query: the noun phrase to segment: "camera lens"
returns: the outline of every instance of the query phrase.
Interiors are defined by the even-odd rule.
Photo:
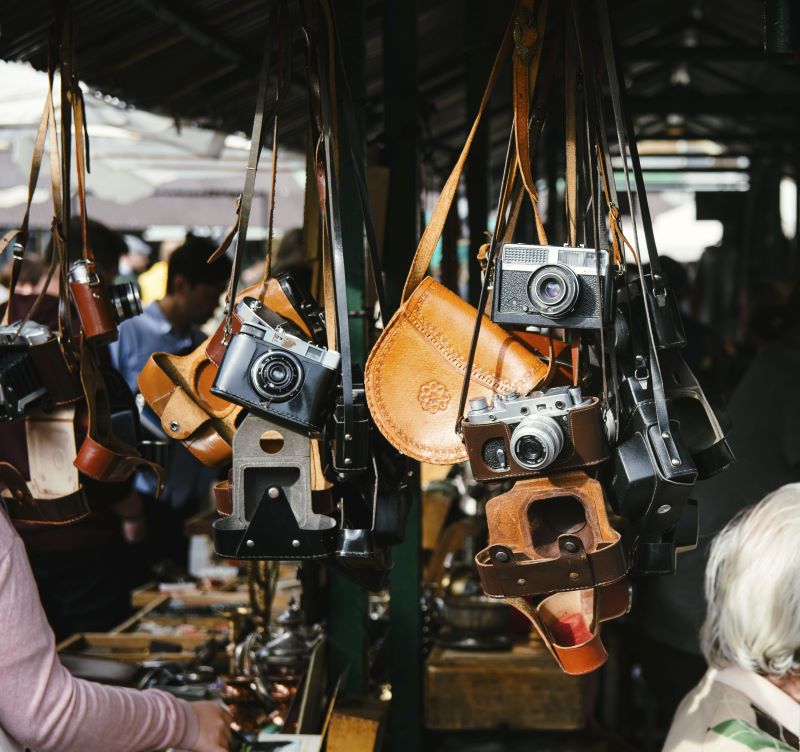
[[[108,286],[109,297],[117,324],[142,312],[141,300],[138,286],[132,282]]]
[[[554,419],[547,416],[535,416],[525,419],[519,423],[512,433],[510,443],[512,457],[519,465],[532,470],[540,470],[546,468],[554,462],[560,453],[564,445],[564,437],[561,427]]]
[[[555,318],[565,315],[573,308],[579,297],[579,281],[573,270],[567,266],[557,265],[548,265],[539,269],[531,276],[528,287],[529,297],[533,306],[537,312],[549,318]]]
[[[251,381],[255,390],[264,398],[273,401],[285,401],[291,399],[301,388],[303,381],[303,367],[295,357],[286,352],[270,351],[257,358],[251,369]]]

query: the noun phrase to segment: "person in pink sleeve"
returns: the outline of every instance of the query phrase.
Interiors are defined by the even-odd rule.
[[[55,650],[55,639],[42,608],[23,544],[0,505],[0,634],[3,638],[0,647],[0,752],[6,752],[26,747],[35,752],[142,752],[173,747],[194,752],[227,752],[230,741],[230,718],[220,705],[213,701],[188,703],[160,690],[141,691],[106,686],[74,678],[62,665]]]

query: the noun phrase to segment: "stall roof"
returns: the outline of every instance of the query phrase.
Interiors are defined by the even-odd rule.
[[[761,0],[609,0],[631,91],[631,106],[641,135],[656,139],[710,138],[741,154],[794,146],[800,98],[800,70],[793,60],[765,56],[763,49],[763,9]],[[249,131],[254,104],[254,89],[270,3],[260,0],[72,0],[81,78],[101,91],[141,108],[228,132]],[[432,0],[418,3],[418,120],[424,158],[432,176],[444,172],[463,140],[471,115],[466,112],[466,77],[468,57],[485,52],[487,72],[493,47],[502,32],[511,0]],[[30,0],[4,9],[0,58],[30,61],[36,68],[46,67],[52,0]],[[380,145],[383,131],[382,58],[383,0],[364,0],[366,95],[363,105],[369,143]],[[293,86],[284,110],[282,137],[291,146],[303,148],[308,114],[303,85],[302,43],[298,32],[295,40]],[[511,87],[501,83],[491,109],[494,173],[502,159]],[[489,16],[477,41],[475,24],[468,28],[470,14],[482,10]]]

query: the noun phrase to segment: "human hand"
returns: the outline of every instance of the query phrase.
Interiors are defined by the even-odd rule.
[[[190,706],[194,712],[198,722],[199,731],[197,740],[191,752],[228,752],[230,746],[232,734],[230,727],[231,717],[228,711],[217,701],[199,701],[190,703]]]

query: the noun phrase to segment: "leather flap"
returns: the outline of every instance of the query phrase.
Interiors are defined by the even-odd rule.
[[[372,416],[379,429],[394,447],[417,460],[438,464],[450,464],[467,460],[467,453],[455,427],[460,396],[473,327],[477,313],[475,309],[431,278],[426,278],[389,323],[370,354],[365,371],[365,391]],[[472,373],[469,396],[491,396],[494,391],[528,393],[540,384],[547,371],[545,364],[513,337],[485,317],[482,325],[476,360]]]
[[[172,393],[167,401],[161,414],[161,421],[163,429],[167,435],[179,440],[185,440],[211,420],[207,413],[198,406],[191,397],[181,387],[177,387]]]

